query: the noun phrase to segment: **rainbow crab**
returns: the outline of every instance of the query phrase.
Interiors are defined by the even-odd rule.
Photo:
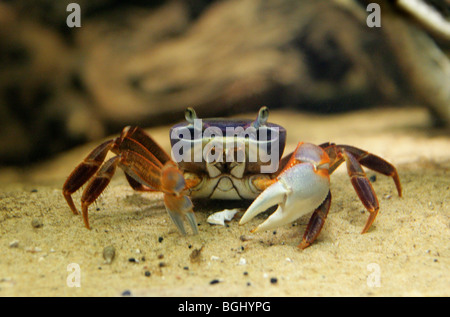
[[[73,213],[78,214],[71,195],[89,181],[81,196],[81,210],[85,226],[89,229],[88,208],[106,188],[118,167],[123,170],[130,186],[136,191],[161,191],[164,195],[164,203],[168,213],[180,232],[187,234],[182,221],[185,217],[195,235],[198,231],[191,198],[229,199],[255,199],[240,220],[240,224],[246,223],[260,213],[275,205],[279,207],[266,220],[252,231],[269,230],[289,223],[308,213],[312,214],[299,247],[303,249],[311,245],[320,233],[330,208],[331,198],[329,175],[345,161],[351,182],[362,203],[369,212],[369,217],[362,231],[367,232],[377,216],[379,205],[376,195],[361,165],[393,178],[399,195],[402,195],[400,180],[395,167],[384,159],[353,146],[324,143],[319,146],[301,141],[293,152],[282,158],[286,137],[286,130],[277,124],[268,123],[268,109],[262,106],[255,120],[219,119],[198,119],[193,109],[189,108],[185,111],[186,122],[171,127],[172,158],[147,134],[140,127],[125,127],[119,137],[100,144],[74,169],[63,186],[63,194]],[[106,155],[111,151],[116,155],[104,162]]]

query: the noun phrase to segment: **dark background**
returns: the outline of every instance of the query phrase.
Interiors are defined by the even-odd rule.
[[[172,123],[183,119],[183,111],[188,106],[194,107],[200,117],[228,115],[255,111],[264,104],[271,109],[288,108],[327,114],[373,107],[422,105],[430,110],[430,126],[446,126],[450,123],[449,106],[449,39],[425,27],[399,8],[395,1],[343,1],[290,0],[156,1],[81,0],[75,1],[48,0],[16,0],[0,2],[0,165],[25,165],[41,161],[79,144],[119,132],[123,126],[136,124],[146,127]],[[368,28],[366,6],[372,2],[378,2],[382,7],[380,28]],[[81,28],[68,28],[66,5],[71,2],[77,2],[81,8]],[[450,1],[426,1],[448,20]]]

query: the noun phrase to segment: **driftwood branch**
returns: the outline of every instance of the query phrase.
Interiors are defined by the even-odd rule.
[[[420,22],[428,31],[445,40],[450,41],[450,22],[443,17],[444,16],[431,6],[424,2],[420,0],[398,0],[397,3],[400,8],[410,14]],[[450,6],[450,3],[447,4]]]

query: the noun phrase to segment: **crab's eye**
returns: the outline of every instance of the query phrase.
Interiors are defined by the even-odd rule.
[[[185,111],[185,117],[186,121],[192,124],[193,124],[195,119],[197,119],[197,117],[196,113],[194,109],[190,107],[187,107]]]
[[[269,111],[267,107],[261,107],[259,111],[256,120],[251,125],[257,129],[258,129],[265,126],[268,119],[269,113]]]
[[[267,107],[263,106],[259,111],[259,113],[258,117],[259,121],[263,124],[267,121],[269,115],[269,111]]]

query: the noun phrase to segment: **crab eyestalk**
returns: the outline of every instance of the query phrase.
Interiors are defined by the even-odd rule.
[[[203,129],[203,121],[200,119],[198,117],[194,109],[190,107],[187,107],[185,111],[185,119],[188,123],[187,127],[189,127],[189,129],[193,128],[195,132],[194,133],[194,137],[196,132],[198,132],[200,135]]]
[[[197,115],[194,109],[190,107],[187,107],[185,111],[185,118],[188,123],[193,124],[195,119],[198,119]]]
[[[261,107],[258,113],[258,115],[255,121],[253,121],[252,126],[257,129],[262,126],[265,126],[268,119],[269,113],[269,111],[267,107],[265,106],[263,107]]]

